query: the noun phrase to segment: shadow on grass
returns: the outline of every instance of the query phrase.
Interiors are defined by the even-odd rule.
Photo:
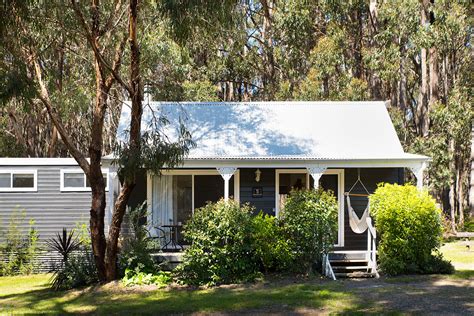
[[[323,310],[337,310],[357,308],[357,299],[349,293],[345,293],[338,283],[319,285],[300,284],[279,286],[264,286],[256,288],[252,286],[239,286],[235,288],[218,288],[203,290],[160,290],[145,292],[97,290],[93,288],[81,291],[54,292],[48,289],[35,290],[19,294],[4,295],[0,298],[1,312],[7,312],[50,313],[65,314],[70,313],[131,314],[161,314],[203,312],[208,313],[216,312],[223,313],[246,312],[296,313],[300,310],[310,310],[314,311]]]
[[[461,313],[469,314],[473,313],[474,290],[472,286],[472,280],[465,279],[473,275],[473,271],[463,271],[458,273],[465,276],[460,279],[455,277],[437,276],[429,278],[422,276],[410,276],[411,281],[393,282],[396,278],[375,280],[323,282],[317,281],[298,281],[294,284],[278,283],[241,285],[200,290],[174,289],[150,291],[136,291],[127,289],[102,287],[62,292],[54,292],[49,289],[32,290],[21,294],[0,295],[0,313],[16,312],[21,313],[48,313],[61,314],[76,313],[113,314],[167,314],[208,313],[231,314],[240,313],[257,314],[261,313],[282,314],[333,313],[348,314],[375,314],[420,313],[427,314]]]

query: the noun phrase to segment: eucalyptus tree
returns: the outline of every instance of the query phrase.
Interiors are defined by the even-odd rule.
[[[179,163],[191,144],[190,135],[184,130],[177,142],[171,142],[158,133],[146,133],[142,135],[141,128],[143,77],[140,41],[142,33],[155,18],[169,19],[172,32],[177,38],[183,41],[197,29],[204,30],[225,22],[234,5],[235,1],[188,1],[185,5],[174,1],[152,2],[141,2],[137,0],[105,2],[93,0],[88,3],[72,0],[67,4],[62,1],[45,2],[41,1],[13,1],[5,3],[2,8],[2,18],[5,22],[2,29],[2,49],[5,53],[4,61],[12,60],[22,71],[21,81],[25,83],[25,91],[18,91],[19,96],[28,89],[34,102],[40,102],[65,146],[89,179],[92,193],[90,225],[93,252],[100,281],[109,281],[116,278],[117,245],[126,205],[136,182],[136,173],[139,168],[148,168],[157,172],[164,164],[171,166]],[[104,229],[105,206],[105,184],[101,169],[102,157],[104,153],[104,124],[107,119],[107,110],[113,86],[118,86],[122,94],[130,99],[131,115],[128,142],[116,147],[117,162],[122,183],[121,190],[115,203],[107,239]],[[90,114],[88,125],[89,131],[87,150],[75,141],[61,114],[64,98],[72,103],[84,100],[73,98],[74,92],[91,88],[94,99],[89,108]],[[55,50],[63,50],[64,63],[61,67],[69,72],[87,77],[90,85],[83,86],[73,81],[62,83],[62,90],[53,83],[59,78],[57,64],[50,57]],[[9,34],[13,30],[18,34],[13,40]],[[153,10],[161,14],[145,15]],[[57,35],[64,32],[64,36]]]

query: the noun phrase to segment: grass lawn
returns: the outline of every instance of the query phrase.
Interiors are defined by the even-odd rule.
[[[118,283],[97,287],[61,292],[53,292],[48,288],[49,275],[6,277],[0,277],[0,314],[46,313],[53,314],[82,313],[105,314],[163,314],[180,313],[209,314],[214,312],[229,314],[237,313],[258,314],[262,313],[275,314],[296,314],[367,313],[410,314],[414,313],[431,314],[474,314],[474,270],[464,270],[448,276],[406,276],[391,278],[331,281],[319,278],[302,279],[286,278],[267,280],[253,284],[225,286],[209,289],[194,290],[178,288],[163,289],[143,288],[124,288]],[[457,243],[444,246],[443,251],[450,260],[469,261],[471,253],[459,256],[456,252]]]
[[[474,270],[474,240],[469,241],[470,249],[466,247],[469,242],[463,241],[459,241],[447,243],[441,247],[441,251],[445,257],[447,259],[451,261],[457,270]]]

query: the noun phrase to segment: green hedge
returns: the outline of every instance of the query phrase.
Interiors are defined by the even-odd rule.
[[[321,191],[294,191],[287,200],[281,220],[263,213],[253,216],[254,210],[248,205],[241,206],[235,201],[211,203],[202,208],[195,210],[193,217],[184,228],[184,236],[191,246],[185,250],[182,264],[176,268],[176,274],[181,283],[196,285],[210,285],[250,281],[266,272],[311,272],[316,265],[319,269],[322,255],[334,244],[337,230],[337,202],[332,194]]]
[[[330,248],[336,243],[337,237],[338,209],[337,201],[332,192],[327,192],[323,190],[299,190],[291,193],[287,199],[281,214],[281,218],[283,229],[289,241],[294,254],[294,268],[302,272],[311,272],[314,268],[321,269],[322,254],[329,252]]]
[[[374,194],[370,196],[371,213],[374,218],[380,241],[378,246],[379,264],[383,272],[392,275],[407,273],[449,273],[454,270],[449,262],[444,261],[438,250],[442,235],[441,211],[437,207],[435,201],[426,191],[420,191],[412,185],[383,184],[378,187]]]
[[[191,246],[184,251],[183,262],[176,269],[177,276],[183,283],[196,285],[207,284],[211,285],[246,281],[256,278],[258,271],[258,266],[253,255],[252,228],[252,209],[247,205],[240,207],[238,203],[231,201],[226,202],[222,200],[216,203],[210,203],[199,209],[195,210],[193,217],[184,227],[184,236]]]

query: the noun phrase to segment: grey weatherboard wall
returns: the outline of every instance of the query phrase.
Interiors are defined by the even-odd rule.
[[[23,229],[27,229],[29,220],[33,218],[41,242],[52,237],[64,227],[68,229],[75,228],[77,223],[89,222],[91,199],[91,192],[60,192],[60,169],[73,169],[77,170],[78,166],[27,166],[23,167],[5,167],[2,169],[27,170],[37,170],[37,192],[0,192],[0,226],[3,230],[7,228],[11,216],[14,210],[25,211],[26,219]],[[107,213],[106,211],[106,222],[108,222]]]

